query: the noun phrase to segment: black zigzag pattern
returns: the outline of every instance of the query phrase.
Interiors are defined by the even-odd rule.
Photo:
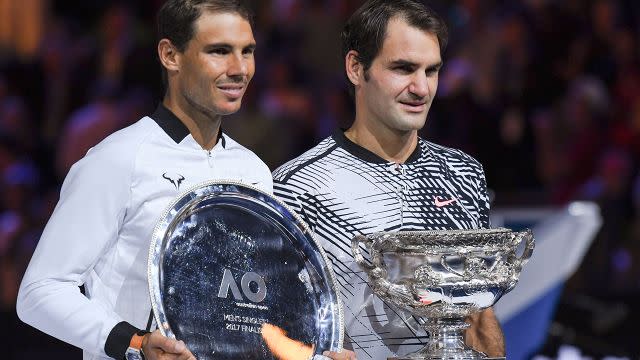
[[[417,319],[385,303],[374,295],[367,283],[367,276],[354,261],[351,251],[351,240],[355,235],[386,231],[438,229],[461,229],[489,227],[489,206],[483,169],[476,160],[458,150],[448,148],[419,139],[419,156],[402,165],[382,161],[366,161],[352,150],[355,144],[350,144],[348,149],[340,145],[345,141],[334,135],[299,157],[287,163],[274,172],[274,193],[298,212],[309,225],[332,261],[345,311],[346,336],[345,347],[355,349],[359,359],[379,359],[415,350],[422,346],[427,335],[420,329]]]

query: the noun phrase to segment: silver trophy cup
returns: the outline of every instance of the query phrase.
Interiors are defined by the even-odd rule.
[[[468,316],[492,306],[505,294],[515,287],[522,267],[532,255],[534,244],[533,233],[529,230],[517,232],[503,228],[490,229],[395,232],[380,232],[365,236],[356,236],[352,241],[352,249],[356,262],[368,275],[372,289],[383,300],[425,319],[422,325],[430,335],[428,343],[423,349],[396,359],[488,359],[486,355],[467,346],[464,342],[464,330],[470,326],[463,320]],[[369,253],[369,260],[363,256],[363,249]]]

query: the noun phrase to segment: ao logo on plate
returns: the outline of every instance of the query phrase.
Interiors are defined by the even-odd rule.
[[[253,303],[261,303],[266,297],[267,290],[264,279],[259,275],[253,272],[248,272],[243,275],[240,282],[242,293],[241,293],[232,273],[229,269],[225,269],[219,290],[218,295],[219,298],[227,298],[230,290],[236,301],[244,301],[242,294]],[[253,291],[249,285],[254,281],[257,285],[257,291]]]

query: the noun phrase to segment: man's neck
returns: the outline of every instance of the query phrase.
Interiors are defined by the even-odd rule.
[[[417,131],[398,132],[388,128],[383,125],[373,126],[356,120],[351,128],[345,132],[345,136],[353,142],[370,151],[389,162],[400,163],[405,163],[408,158],[412,155],[417,145]]]
[[[178,117],[187,128],[196,142],[205,150],[211,150],[216,144],[218,140],[218,131],[219,133],[222,115],[217,115],[213,117],[209,116],[202,112],[198,111],[192,107],[175,100],[168,96],[163,99],[163,105]]]

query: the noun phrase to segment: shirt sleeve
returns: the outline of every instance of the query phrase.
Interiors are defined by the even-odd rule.
[[[490,219],[490,202],[487,188],[487,184],[483,168],[481,165],[480,169],[480,173],[478,189],[479,222],[480,228],[491,228]]]
[[[292,184],[281,180],[276,176],[273,183],[274,195],[281,200],[293,210],[296,214],[300,216],[305,223],[309,226],[310,229],[314,234],[316,221],[315,211],[309,196],[299,188]]]
[[[62,186],[59,202],[46,226],[21,283],[17,301],[17,312],[21,320],[52,336],[99,356],[106,356],[104,347],[107,338],[116,325],[123,321],[112,309],[111,305],[83,296],[78,287],[86,282],[102,258],[116,255],[114,248],[125,214],[130,195],[130,186],[133,160],[126,156],[93,149],[81,160],[72,167]]]
[[[274,185],[271,173],[268,168],[266,164],[262,163],[262,165],[264,169],[262,172],[261,180],[258,185],[262,190],[270,194],[274,194]]]

